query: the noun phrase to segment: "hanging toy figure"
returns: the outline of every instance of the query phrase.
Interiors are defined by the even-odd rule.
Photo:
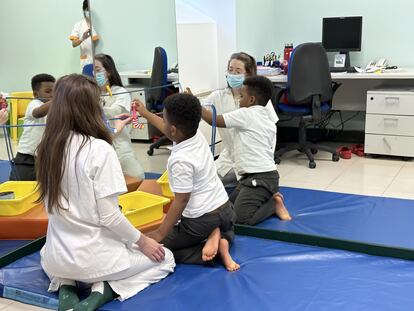
[[[138,129],[143,129],[144,127],[144,125],[140,123],[139,123],[135,105],[132,105],[132,124],[133,128]]]

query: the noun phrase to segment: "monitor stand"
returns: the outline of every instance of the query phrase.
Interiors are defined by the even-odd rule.
[[[348,51],[346,52],[339,52],[339,54],[344,55],[345,55],[345,62],[344,67],[330,67],[330,72],[346,72],[351,73],[356,72],[355,68],[351,66],[350,61],[350,56]]]

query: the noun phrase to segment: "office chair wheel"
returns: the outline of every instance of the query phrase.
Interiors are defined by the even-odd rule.
[[[318,152],[318,150],[313,148],[310,149],[312,154],[317,154]]]
[[[153,149],[149,149],[148,151],[147,149],[147,153],[150,157],[151,156],[154,154],[154,150]]]
[[[340,158],[338,154],[333,154],[332,157],[332,161],[336,162],[339,161]]]
[[[314,161],[310,161],[309,164],[309,168],[313,169],[316,168],[316,163]]]

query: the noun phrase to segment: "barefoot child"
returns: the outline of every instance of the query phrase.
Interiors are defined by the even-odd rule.
[[[237,223],[243,224],[254,225],[275,214],[282,220],[292,220],[284,205],[282,196],[278,193],[279,187],[279,177],[274,160],[274,153],[276,142],[276,126],[265,107],[273,94],[273,85],[266,77],[255,76],[244,79],[240,95],[240,109],[217,116],[216,127],[234,128],[234,153],[235,167],[237,174],[241,176],[234,204],[237,217]],[[212,113],[203,107],[202,116],[207,123],[212,124]]]
[[[234,228],[235,214],[224,187],[217,174],[213,158],[206,140],[198,128],[201,117],[201,108],[199,100],[191,94],[176,94],[165,98],[164,105],[163,119],[149,112],[142,103],[137,100],[133,102],[141,116],[145,118],[167,136],[174,144],[167,166],[171,188],[175,194],[175,198],[161,227],[148,235],[172,250],[177,263],[202,264],[212,261],[218,253],[228,271],[238,270],[239,265],[233,261],[229,253],[229,247],[234,238]]]
[[[173,271],[175,265],[172,253],[157,242],[143,234],[131,225],[120,211],[118,204],[118,195],[127,191],[119,160],[111,145],[112,138],[103,120],[103,112],[100,106],[100,90],[96,82],[88,77],[74,74],[60,78],[57,82],[53,94],[53,101],[48,114],[48,122],[38,152],[37,163],[37,173],[41,197],[47,209],[48,223],[46,242],[40,253],[42,267],[51,280],[49,291],[59,291],[59,310],[91,311],[116,298],[123,300],[129,298],[150,285],[159,281]],[[76,281],[92,284],[91,294],[84,301],[79,301],[77,294]]]

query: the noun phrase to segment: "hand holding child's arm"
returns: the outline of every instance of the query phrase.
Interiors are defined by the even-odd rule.
[[[156,241],[160,242],[166,237],[173,227],[178,221],[182,215],[183,212],[190,198],[191,193],[175,193],[175,198],[167,214],[165,219],[159,228],[147,235],[153,237]]]
[[[213,121],[213,115],[212,111],[208,110],[204,107],[202,107],[202,119],[209,124],[212,125]],[[225,128],[226,128],[226,125],[224,119],[222,115],[216,115],[216,127]]]
[[[163,133],[165,134],[164,123],[163,119],[155,114],[148,111],[144,103],[143,103],[138,99],[134,99],[131,105],[135,107],[136,111],[144,118],[148,120],[148,122],[154,126]]]

